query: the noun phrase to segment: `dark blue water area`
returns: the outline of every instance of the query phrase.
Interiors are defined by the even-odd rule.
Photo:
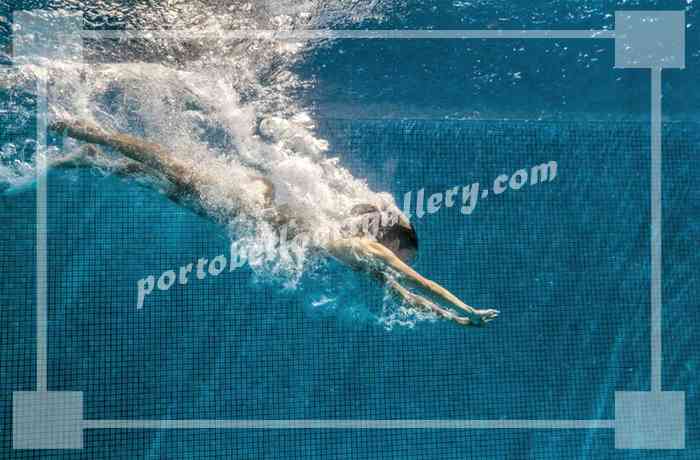
[[[484,328],[464,328],[439,320],[389,330],[379,322],[383,295],[380,286],[332,262],[307,275],[295,291],[256,276],[247,267],[149,295],[142,310],[136,308],[138,279],[227,252],[230,238],[224,229],[170,202],[165,196],[130,181],[89,171],[51,173],[48,187],[49,389],[83,391],[87,419],[612,419],[615,391],[644,391],[650,389],[649,131],[645,123],[325,120],[318,127],[355,175],[366,178],[373,189],[390,191],[400,203],[406,192],[425,189],[426,195],[477,182],[487,189],[496,177],[550,161],[558,162],[556,179],[481,199],[470,215],[462,215],[457,204],[413,220],[421,242],[415,268],[453,291],[471,305],[500,308],[501,318]],[[181,431],[87,430],[83,452],[42,452],[41,457],[92,458],[696,458],[700,449],[697,376],[698,257],[697,124],[669,123],[664,128],[664,180],[663,389],[686,392],[687,450],[666,452],[614,451],[614,430],[185,430]],[[35,189],[0,195],[2,248],[0,372],[3,457],[22,458],[40,454],[11,450],[11,391],[34,389]],[[340,300],[314,307],[323,295]]]
[[[615,68],[615,45],[612,39],[586,40],[496,40],[480,39],[458,40],[343,40],[330,42],[310,51],[298,65],[300,74],[316,84],[299,93],[320,117],[367,118],[423,118],[518,119],[645,119],[648,115],[649,70]],[[335,26],[362,29],[430,29],[434,30],[475,29],[550,29],[555,30],[614,29],[616,10],[682,10],[686,17],[686,66],[684,70],[668,69],[664,71],[664,105],[675,119],[697,120],[700,103],[695,87],[700,61],[697,4],[683,0],[564,2],[553,0],[518,1],[460,1],[440,2],[417,0],[400,2],[377,17],[350,24],[342,22]]]
[[[339,40],[309,47],[295,69],[309,84],[297,94],[321,117],[368,118],[409,118],[642,119],[648,115],[648,69],[614,69],[614,40],[476,40]],[[369,2],[369,8],[353,2],[363,20],[353,15],[325,13],[312,27],[343,29],[489,29],[551,29],[556,30],[615,29],[615,11],[656,10],[684,11],[686,23],[686,66],[685,70],[669,69],[664,71],[665,106],[676,119],[697,121],[700,94],[695,88],[700,61],[697,2],[686,0],[575,1],[545,0],[502,1],[498,0],[463,1],[459,0],[404,0],[397,2]],[[0,3],[0,63],[10,64],[12,10],[59,7],[80,10],[76,4],[59,0],[13,0]],[[123,15],[100,17],[96,7],[85,10],[87,26],[121,28],[139,1],[119,1]]]

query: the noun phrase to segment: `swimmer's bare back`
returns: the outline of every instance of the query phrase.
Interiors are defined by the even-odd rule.
[[[364,272],[385,284],[392,294],[413,307],[434,313],[439,317],[451,320],[461,325],[482,325],[496,318],[500,312],[491,309],[479,310],[466,304],[442,286],[422,276],[404,262],[385,246],[368,238],[360,237],[353,237],[335,240],[329,243],[326,249],[331,256],[354,269]],[[51,124],[50,129],[80,141],[109,147],[119,152],[132,161],[127,166],[135,171],[163,176],[183,193],[187,193],[196,198],[198,186],[208,184],[215,185],[218,179],[201,172],[196,172],[186,163],[169,154],[162,146],[125,134],[108,132],[99,127],[89,123],[62,120]],[[467,316],[461,316],[439,305],[434,301],[413,292],[406,287],[404,283],[413,288],[418,289],[464,312]],[[272,194],[271,183],[265,178],[253,177],[265,184],[269,189],[268,195]]]

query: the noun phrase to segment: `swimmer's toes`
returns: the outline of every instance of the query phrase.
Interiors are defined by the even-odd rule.
[[[500,312],[498,310],[490,309],[476,311],[480,321],[476,323],[484,324],[490,322],[498,317]]]

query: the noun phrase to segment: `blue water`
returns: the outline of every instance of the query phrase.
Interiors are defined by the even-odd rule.
[[[615,391],[650,390],[650,165],[647,73],[612,69],[612,44],[601,44],[600,60],[584,71],[574,57],[560,65],[544,47],[527,44],[527,53],[496,53],[497,45],[475,42],[470,45],[500,77],[480,86],[466,69],[476,67],[475,58],[451,43],[439,59],[437,45],[338,44],[316,51],[298,70],[319,77],[318,91],[299,94],[316,106],[318,130],[356,177],[365,177],[372,189],[391,192],[400,204],[405,193],[425,188],[426,195],[475,182],[488,186],[497,176],[553,160],[559,164],[556,180],[480,200],[471,215],[462,215],[456,207],[412,220],[422,243],[414,268],[449,288],[469,304],[501,309],[501,317],[487,327],[465,329],[443,321],[421,321],[409,327],[382,324],[382,289],[332,262],[306,275],[296,290],[254,275],[248,267],[150,295],[143,309],[135,309],[137,279],[227,252],[230,241],[226,230],[168,201],[163,195],[127,180],[88,171],[51,173],[48,186],[49,390],[84,391],[85,419],[613,419]],[[663,390],[686,391],[686,449],[681,451],[615,451],[613,430],[87,430],[84,451],[12,451],[12,391],[35,389],[35,188],[0,193],[0,406],[2,458],[552,458],[700,458],[699,337],[694,325],[700,318],[700,258],[699,125],[697,119],[697,37],[689,30],[687,70],[664,72],[663,191]],[[552,1],[514,8],[484,1],[482,9],[432,8],[429,2],[408,2],[401,18],[382,27],[477,27],[491,24],[487,18],[510,17],[501,27],[595,27],[612,23],[613,2],[585,2],[594,12],[587,14],[571,2]],[[537,61],[542,76],[513,81],[504,77],[511,68]],[[624,7],[666,9],[686,7],[686,2],[636,3]],[[427,76],[415,68],[425,57],[436,69]],[[22,138],[6,123],[3,138]],[[571,81],[550,79],[565,67]],[[338,299],[326,306],[317,304],[323,297]],[[571,46],[576,54],[591,44]],[[691,7],[688,23],[698,16]]]

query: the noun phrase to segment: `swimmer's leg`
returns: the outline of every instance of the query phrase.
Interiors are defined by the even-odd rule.
[[[168,191],[168,196],[175,202],[186,204],[191,208],[196,208],[198,213],[205,215],[198,201],[200,186],[205,185],[220,186],[220,178],[215,174],[210,174],[170,154],[164,147],[127,134],[111,133],[91,123],[68,120],[63,120],[50,124],[50,129],[84,142],[109,147],[119,152],[132,162],[126,168],[143,168],[147,174],[160,180],[164,179],[172,185],[172,190]],[[251,177],[252,180],[262,185],[263,206],[267,208],[273,208],[274,191],[272,182],[262,177]],[[241,202],[241,208],[249,207],[252,213],[258,205]]]
[[[110,133],[95,125],[85,122],[78,122],[67,120],[61,120],[51,124],[50,129],[84,142],[110,147],[118,151],[126,157],[160,173],[177,187],[184,191],[193,190],[195,181],[198,179],[187,164],[170,155],[162,146],[142,140],[126,134]]]
[[[49,159],[48,166],[50,168],[66,169],[87,168],[102,168],[121,176],[126,176],[142,174],[148,174],[149,170],[144,165],[126,158],[114,158],[107,155],[95,145],[88,144],[81,147],[80,152],[70,154],[62,157]]]
[[[126,178],[141,178],[148,177],[161,183],[164,179],[156,172],[142,164],[127,158],[115,158],[106,154],[98,146],[87,144],[81,147],[80,152],[49,160],[48,167],[58,169],[98,168],[106,170],[115,175]],[[187,201],[188,196],[165,182],[160,189],[173,202],[180,205],[184,205],[202,217],[207,217],[205,210],[193,203]]]
[[[173,194],[177,197],[198,197],[198,186],[207,184],[219,186],[220,180],[215,174],[209,174],[205,171],[197,170],[190,164],[172,155],[163,147],[126,134],[116,133],[111,133],[91,123],[68,120],[61,120],[50,125],[51,130],[64,134],[80,141],[109,147],[119,152],[127,158],[143,166],[154,174],[169,181],[174,187]],[[265,188],[264,195],[265,204],[272,207],[274,190],[271,181],[261,177],[252,178],[262,183]],[[241,203],[242,207],[249,204]]]

